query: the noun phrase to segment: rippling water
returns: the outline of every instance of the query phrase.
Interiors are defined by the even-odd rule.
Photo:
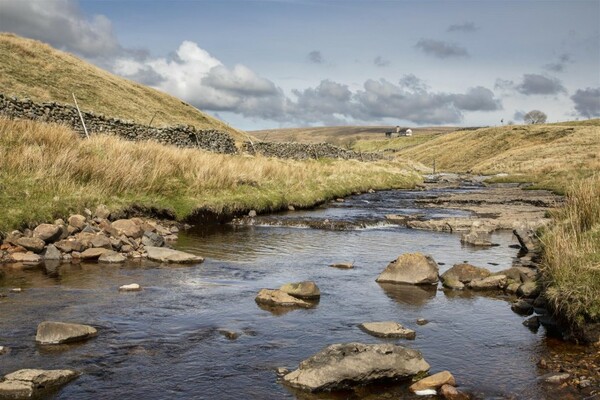
[[[361,388],[351,392],[314,396],[295,392],[278,383],[274,369],[281,366],[295,368],[301,361],[331,343],[354,341],[377,343],[382,341],[361,331],[357,325],[363,322],[393,320],[417,331],[416,341],[393,341],[421,350],[434,371],[451,370],[461,388],[483,398],[552,398],[553,394],[537,384],[536,360],[549,349],[543,328],[536,335],[521,324],[524,318],[511,312],[507,297],[442,291],[438,289],[377,284],[375,279],[388,263],[402,253],[419,251],[432,255],[442,271],[463,260],[496,271],[510,267],[517,251],[507,246],[516,242],[509,233],[495,234],[496,247],[480,250],[461,246],[459,235],[411,230],[393,226],[339,232],[288,227],[244,227],[224,225],[183,233],[175,247],[207,257],[205,264],[181,267],[131,262],[120,267],[94,264],[62,265],[57,277],[47,277],[42,270],[5,267],[5,278],[0,281],[0,293],[11,287],[24,287],[25,291],[0,300],[0,344],[12,348],[8,355],[0,356],[0,374],[23,368],[72,368],[83,372],[82,376],[53,396],[57,399],[167,398],[220,399],[340,398],[411,398],[404,385],[384,385]],[[284,214],[277,218],[295,217],[341,219],[379,218],[388,213],[419,212],[435,217],[448,214],[448,210],[422,210],[412,201],[429,193],[396,191],[363,195],[328,208]],[[285,282],[315,280],[323,293],[317,308],[274,313],[258,307],[253,300],[260,287],[276,288]],[[80,344],[48,348],[35,346],[34,338],[37,324],[45,319],[90,324],[99,329],[98,337]],[[136,281],[145,288],[139,293],[118,293],[118,286]],[[354,261],[355,270],[340,270],[328,267],[331,262]],[[220,328],[242,333],[238,340],[229,340],[219,333]],[[418,327],[415,320],[422,317],[432,322]]]

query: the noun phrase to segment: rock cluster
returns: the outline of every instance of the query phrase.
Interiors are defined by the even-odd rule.
[[[152,220],[138,218],[109,220],[110,213],[105,206],[99,206],[94,214],[86,209],[86,215],[71,215],[66,222],[60,219],[51,224],[40,224],[32,230],[14,231],[9,234],[0,246],[0,262],[20,263],[34,265],[45,262],[48,272],[53,272],[51,262],[67,262],[96,261],[104,263],[120,263],[132,258],[146,258],[162,262],[187,263],[198,263],[203,261],[202,257],[166,248],[167,242],[176,240],[179,229],[175,224],[168,227]]]
[[[174,145],[180,147],[199,148],[213,152],[231,154],[238,152],[234,140],[228,133],[214,130],[197,130],[191,126],[180,126],[156,128],[82,111],[83,118],[89,133],[94,134],[104,134],[117,136],[127,140],[136,141],[154,140],[160,143]],[[70,105],[51,103],[37,103],[27,99],[21,100],[0,94],[0,114],[12,118],[32,119],[41,121],[61,123],[69,126],[81,136],[86,137],[76,108]]]

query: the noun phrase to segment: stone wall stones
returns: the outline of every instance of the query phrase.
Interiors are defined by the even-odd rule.
[[[178,126],[159,128],[151,127],[87,112],[82,112],[83,118],[90,134],[104,134],[117,136],[127,140],[136,141],[153,140],[165,144],[175,145],[179,147],[198,148],[218,153],[232,154],[237,152],[234,139],[227,133],[214,130],[197,130],[191,126]],[[55,103],[37,103],[27,99],[18,99],[0,94],[0,114],[10,118],[18,118],[38,120],[46,122],[62,123],[70,127],[83,137],[86,137],[75,106]]]
[[[327,143],[310,144],[289,142],[291,143],[257,142],[254,143],[244,142],[242,150],[250,154],[259,154],[267,157],[288,158],[300,160],[326,158],[354,159],[362,161],[376,161],[384,158],[383,154],[379,153],[359,153],[341,148]]]

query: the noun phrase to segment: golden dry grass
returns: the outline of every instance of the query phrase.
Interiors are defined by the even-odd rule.
[[[566,205],[557,212],[555,225],[543,236],[544,250],[543,273],[548,285],[547,296],[554,308],[567,318],[571,323],[577,326],[587,322],[595,322],[600,321],[600,173],[592,177],[579,181],[572,185],[568,195]]]
[[[0,119],[0,230],[7,230],[38,222],[48,221],[103,203],[114,209],[134,204],[172,209],[179,218],[184,218],[200,207],[218,212],[254,209],[260,211],[277,210],[291,205],[305,207],[333,198],[371,189],[412,187],[421,179],[408,163],[404,161],[364,163],[353,160],[322,160],[298,161],[215,154],[193,149],[183,149],[151,142],[128,142],[112,136],[95,136],[90,139],[79,139],[75,133],[65,126],[29,121]]]
[[[68,53],[57,50],[41,42],[6,33],[0,33],[0,90],[3,94],[36,101],[72,104],[72,92],[76,95],[80,107],[86,111],[131,121],[146,125],[153,119],[152,126],[192,125],[199,129],[216,129],[231,133],[238,141],[246,139],[246,134],[170,95],[112,74],[86,62]]]
[[[470,172],[488,175],[506,173],[510,175],[506,180],[530,181],[562,193],[573,180],[587,177],[600,170],[600,125],[589,124],[568,126],[560,125],[543,125],[509,126],[479,129],[474,131],[459,131],[440,136],[423,144],[408,148],[400,149],[397,154],[430,166],[435,159],[438,170],[456,172]]]

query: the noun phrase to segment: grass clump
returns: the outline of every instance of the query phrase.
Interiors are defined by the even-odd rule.
[[[215,154],[193,149],[183,149],[151,142],[130,142],[111,136],[94,136],[89,140],[81,139],[70,129],[65,126],[32,121],[0,119],[0,232],[27,225],[48,221],[103,203],[114,209],[123,208],[133,204],[170,209],[182,220],[200,208],[220,213],[255,209],[259,211],[277,210],[289,206],[304,207],[316,204],[332,198],[370,189],[405,188],[413,187],[421,178],[408,163],[403,161],[364,163],[354,160],[320,160],[298,161],[234,155]]]
[[[600,322],[600,174],[578,181],[572,187],[568,194],[565,206],[557,211],[555,225],[543,236],[544,252],[543,275],[548,286],[546,295],[554,309],[576,327],[588,322]]]

